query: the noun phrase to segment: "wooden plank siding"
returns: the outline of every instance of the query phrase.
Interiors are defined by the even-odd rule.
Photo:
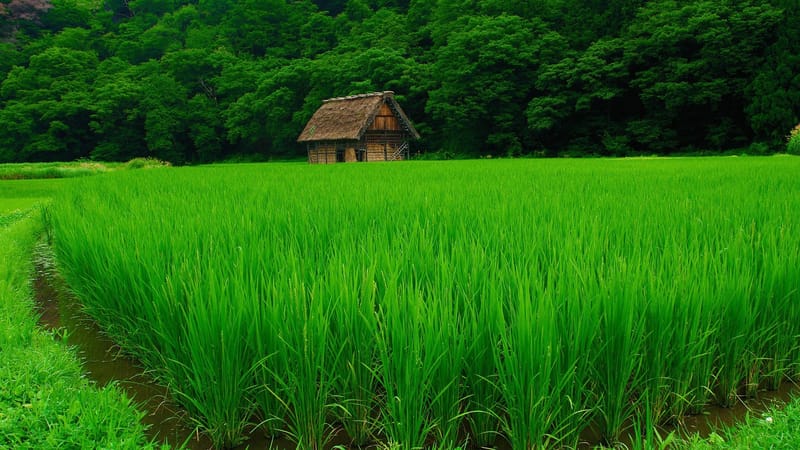
[[[333,164],[338,162],[377,161],[384,161],[405,160],[407,155],[402,151],[398,151],[406,142],[407,136],[403,131],[373,130],[365,133],[364,138],[360,141],[336,142],[316,142],[308,145],[308,162],[312,164]]]
[[[308,153],[308,162],[315,164],[333,164],[337,162],[336,144],[332,143],[316,143],[312,146],[309,146]]]
[[[396,155],[397,150],[402,146],[406,139],[403,131],[391,131],[386,130],[382,131],[370,131],[366,132],[364,137],[365,161],[383,161],[400,160],[405,159],[405,154]]]

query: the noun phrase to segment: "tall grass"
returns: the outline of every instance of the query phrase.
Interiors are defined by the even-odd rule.
[[[126,172],[77,180],[52,206],[52,233],[59,265],[86,308],[113,337],[168,384],[196,422],[221,447],[245,441],[249,429],[272,436],[284,434],[304,448],[318,448],[345,435],[356,445],[392,445],[404,448],[453,448],[467,443],[490,447],[497,439],[510,441],[514,448],[575,447],[586,429],[597,429],[610,444],[633,432],[637,442],[653,442],[653,427],[701,411],[710,402],[726,405],[798,375],[800,359],[800,226],[795,218],[800,202],[796,175],[800,160],[786,157],[751,159],[418,162],[319,167],[296,164],[242,165]]]

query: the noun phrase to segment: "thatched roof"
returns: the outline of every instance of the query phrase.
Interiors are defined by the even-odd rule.
[[[360,140],[373,121],[383,103],[387,103],[397,114],[402,127],[413,137],[419,139],[419,135],[395,99],[392,91],[384,91],[365,94],[333,98],[324,100],[322,106],[315,112],[298,138],[298,142],[304,142],[334,140]]]

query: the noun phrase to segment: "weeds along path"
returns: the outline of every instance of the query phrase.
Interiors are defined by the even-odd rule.
[[[596,430],[609,445],[631,434],[646,448],[659,424],[677,423],[712,404],[724,406],[798,377],[800,320],[800,185],[797,181],[800,158],[778,157],[603,160],[508,160],[312,166],[301,164],[238,165],[131,172],[77,180],[54,203],[51,216],[54,247],[66,280],[101,326],[167,384],[203,431],[220,447],[242,443],[255,423],[259,433],[286,436],[303,448],[324,448],[343,429],[355,444],[381,443],[406,449],[504,442],[515,448],[576,447],[587,427]]]

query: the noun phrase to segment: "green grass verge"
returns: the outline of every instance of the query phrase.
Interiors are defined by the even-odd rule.
[[[688,443],[687,448],[693,450],[726,449],[796,449],[800,443],[800,398],[796,398],[784,406],[772,408],[764,413],[749,415],[744,422],[721,430],[704,439],[696,437]]]
[[[29,202],[27,210],[13,209],[9,206],[12,202],[0,197],[0,301],[0,449],[83,448],[104,448],[127,449],[154,448],[158,446],[148,442],[141,420],[143,413],[137,411],[131,401],[113,383],[99,390],[83,376],[81,367],[71,349],[54,340],[53,336],[39,329],[34,314],[30,278],[33,269],[31,261],[32,248],[43,230],[40,209]],[[21,201],[15,201],[15,206],[23,205]]]

